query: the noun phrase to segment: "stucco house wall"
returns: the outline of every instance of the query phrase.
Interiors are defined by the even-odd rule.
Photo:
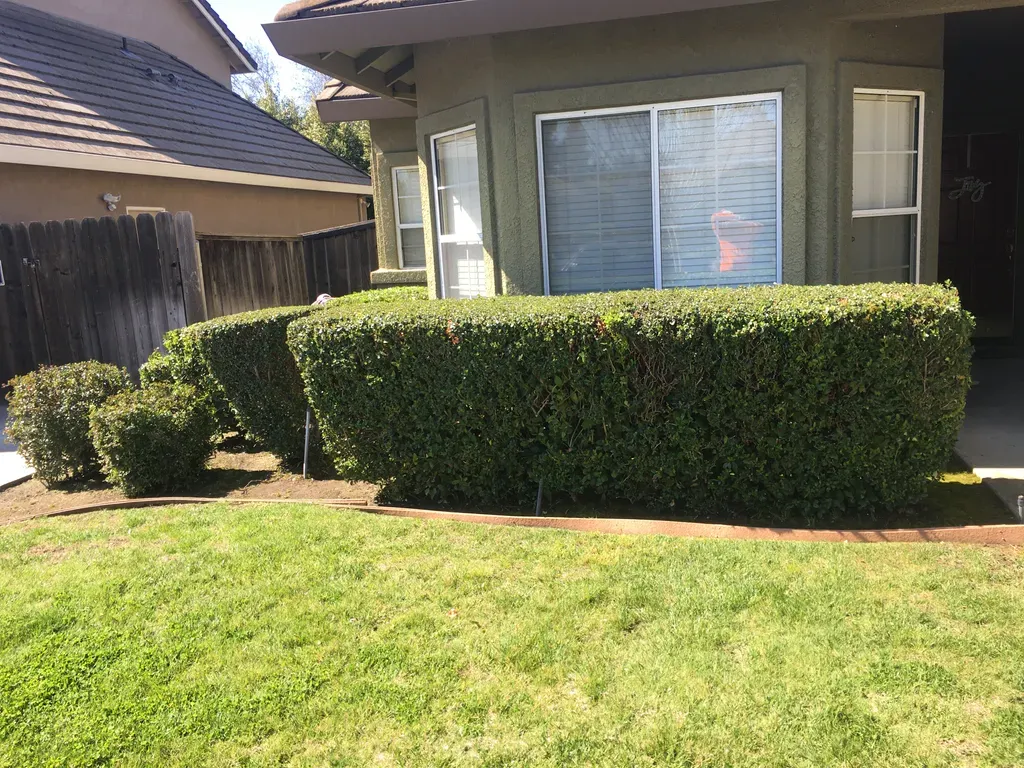
[[[380,119],[369,121],[372,140],[371,159],[376,233],[380,268],[371,277],[375,285],[425,285],[427,281],[427,271],[420,269],[401,269],[397,239],[396,216],[394,201],[393,169],[418,165],[416,119]],[[420,191],[429,197],[429,189]]]
[[[144,5],[135,0],[17,0],[21,4],[124,36],[147,41],[174,55],[230,89],[231,58],[226,48],[182,0],[146,0]]]
[[[332,192],[288,189],[55,168],[0,163],[0,223],[91,218],[127,213],[127,207],[159,207],[171,212],[189,211],[193,214],[196,230],[202,233],[224,235],[287,236],[354,223],[365,219],[360,195]],[[121,196],[116,212],[110,214],[101,198],[107,192]]]
[[[783,94],[783,282],[817,284],[842,281],[849,234],[853,87],[870,87],[924,91],[925,99],[920,280],[936,280],[942,117],[943,12],[1008,4],[1004,2],[910,0],[896,4],[865,0],[809,5],[787,1],[428,43],[415,45],[418,121],[373,122],[375,170],[407,160],[414,140],[419,152],[425,213],[436,223],[430,191],[430,135],[478,121],[481,188],[484,194],[484,243],[489,289],[496,293],[542,293],[543,273],[539,228],[535,114],[585,108],[609,107],[780,90]],[[378,171],[376,204],[382,254],[392,254],[393,202]],[[435,231],[427,226],[428,281],[436,296]],[[867,18],[898,13],[899,18]]]

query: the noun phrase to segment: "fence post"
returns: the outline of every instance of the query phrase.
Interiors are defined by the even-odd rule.
[[[178,259],[182,281],[185,307],[186,323],[191,324],[208,319],[199,248],[195,233],[192,215],[188,212],[174,213],[174,229],[177,243]]]

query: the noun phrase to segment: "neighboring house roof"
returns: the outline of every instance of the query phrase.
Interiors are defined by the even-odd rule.
[[[238,71],[243,72],[255,73],[259,68],[255,60],[213,8],[207,0],[193,0],[191,2],[222,39],[225,44],[240,61],[244,68]]]
[[[60,17],[0,0],[0,161],[270,186],[368,193],[370,177],[285,126],[207,76],[151,44],[124,38]]]
[[[311,18],[320,15],[330,15],[416,6],[438,4],[448,2],[455,2],[460,0],[297,0],[289,3],[280,10],[275,17],[275,21],[283,21],[301,18]]]

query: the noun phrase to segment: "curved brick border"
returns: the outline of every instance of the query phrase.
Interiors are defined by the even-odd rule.
[[[426,520],[452,521],[486,525],[552,529],[624,535],[658,535],[674,537],[743,540],[850,543],[957,543],[997,546],[1024,546],[1024,525],[995,525],[905,529],[827,530],[772,528],[654,520],[575,518],[513,516],[435,511],[421,509],[375,506],[362,499],[275,499],[229,498],[162,497],[108,502],[41,514],[11,522],[23,522],[34,519],[76,515],[100,511],[186,504],[228,503],[237,504],[311,504],[336,508],[346,508],[378,515]]]

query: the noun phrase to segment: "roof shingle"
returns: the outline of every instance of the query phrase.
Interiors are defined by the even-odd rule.
[[[370,185],[367,175],[290,129],[197,70],[151,44],[129,39],[124,47],[119,36],[4,0],[0,0],[0,144],[42,148],[310,180]]]

